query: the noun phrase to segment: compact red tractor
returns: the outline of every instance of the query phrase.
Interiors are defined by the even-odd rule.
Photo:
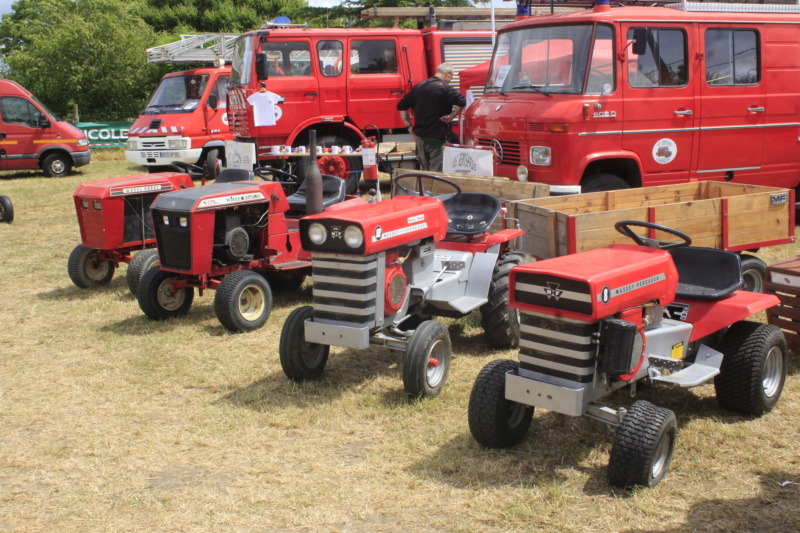
[[[75,286],[82,288],[109,284],[119,263],[129,263],[126,279],[129,288],[135,295],[141,275],[157,263],[158,258],[154,248],[156,243],[150,213],[150,205],[160,193],[194,187],[187,167],[185,172],[170,172],[128,176],[85,183],[79,186],[73,195],[82,241],[70,254],[68,262],[68,273]]]
[[[5,195],[0,195],[0,222],[12,222],[14,217],[13,205],[9,197]]]
[[[530,426],[535,406],[573,416],[588,416],[616,428],[608,469],[609,482],[616,487],[655,486],[666,474],[673,454],[677,428],[674,412],[640,399],[629,408],[613,409],[596,401],[621,387],[630,386],[633,394],[639,380],[688,388],[714,380],[717,399],[723,408],[758,416],[773,408],[782,392],[789,360],[783,332],[773,325],[743,320],[779,303],[776,296],[739,290],[743,279],[738,255],[718,249],[688,247],[692,240],[680,231],[646,222],[620,221],[615,228],[633,239],[637,245],[618,244],[587,252],[550,259],[514,268],[510,275],[510,303],[521,312],[519,361],[496,360],[484,367],[473,386],[468,409],[470,432],[479,443],[492,448],[507,448],[521,441]],[[666,233],[679,238],[670,242],[656,239]]]
[[[215,289],[214,309],[217,317],[224,327],[237,333],[259,329],[266,321],[271,310],[272,294],[268,279],[285,287],[299,287],[310,270],[309,254],[302,252],[297,221],[306,214],[306,181],[288,198],[283,187],[294,189],[297,185],[292,176],[274,169],[255,169],[256,175],[269,181],[254,181],[249,171],[237,170],[244,174],[238,178],[227,168],[212,185],[161,194],[151,206],[160,265],[148,271],[140,281],[137,296],[139,306],[148,317],[159,320],[185,315],[193,303],[194,290]],[[345,201],[345,181],[332,176],[322,176],[322,209]],[[365,204],[365,200],[354,198],[343,203]]]
[[[499,200],[491,195],[461,192],[459,187],[444,178],[413,172],[395,179],[395,195],[392,199],[348,209],[306,217],[300,221],[300,240],[312,257],[313,305],[294,309],[284,324],[279,345],[280,361],[285,374],[295,382],[318,378],[326,365],[331,345],[357,349],[380,346],[405,352],[402,375],[406,393],[416,397],[437,395],[445,384],[451,360],[451,343],[447,328],[432,316],[462,317],[480,308],[486,339],[492,347],[507,348],[517,346],[519,327],[517,312],[509,307],[507,296],[508,273],[513,266],[529,261],[525,254],[507,249],[511,240],[523,233],[515,228],[488,232],[502,208]]]

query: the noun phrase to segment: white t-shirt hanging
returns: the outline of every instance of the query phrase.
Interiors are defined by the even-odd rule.
[[[267,91],[254,93],[246,100],[253,106],[255,127],[266,126],[272,126],[276,124],[276,105],[282,102],[284,98],[272,92]]]

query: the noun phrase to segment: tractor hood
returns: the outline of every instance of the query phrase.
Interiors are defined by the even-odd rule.
[[[104,198],[167,192],[182,189],[193,188],[193,183],[191,178],[188,174],[172,172],[134,175],[84,183],[79,186],[73,195],[75,197],[100,199]]]
[[[280,184],[272,182],[256,182],[248,181],[217,184],[177,191],[160,195],[152,205],[152,209],[180,212],[191,212],[227,208],[256,203],[270,203],[270,212],[288,209],[288,202]]]

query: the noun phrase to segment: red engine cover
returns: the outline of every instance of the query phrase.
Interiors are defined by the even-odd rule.
[[[510,291],[509,298],[511,306],[522,310],[583,320],[593,322],[653,300],[666,304],[674,300],[678,281],[678,275],[671,257],[667,251],[627,244],[615,244],[608,247],[581,253],[535,262],[513,268],[510,274]]]

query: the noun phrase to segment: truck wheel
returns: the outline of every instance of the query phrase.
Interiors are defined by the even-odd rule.
[[[531,262],[532,258],[528,254],[518,251],[509,251],[499,256],[494,268],[488,295],[488,302],[481,307],[481,324],[488,344],[495,349],[510,349],[518,346],[520,329],[519,320],[519,312],[509,306],[509,272],[515,266]]]
[[[207,180],[213,180],[217,178],[221,170],[222,162],[219,156],[221,152],[217,149],[210,149],[206,155],[205,163],[203,171],[204,175]]]
[[[474,439],[484,446],[491,448],[507,448],[518,444],[525,436],[531,424],[535,407],[508,400],[505,396],[505,375],[510,372],[516,375],[518,371],[518,362],[511,360],[494,360],[485,366],[480,372],[474,384],[469,398],[468,417],[470,431]]]
[[[631,188],[625,180],[618,176],[611,174],[600,173],[588,177],[584,181],[581,191],[583,193],[607,191],[617,190]]]
[[[764,293],[764,285],[766,277],[766,263],[757,257],[745,254],[741,254],[741,265],[743,281],[742,290],[760,293]]]
[[[221,324],[227,329],[233,332],[246,332],[253,331],[262,327],[270,315],[272,304],[272,295],[269,284],[259,273],[253,271],[241,270],[232,272],[224,277],[217,290],[214,301],[214,311]]]
[[[676,441],[677,425],[674,413],[669,409],[658,407],[646,401],[641,400],[634,403],[617,429],[611,449],[608,468],[608,478],[611,485],[621,488],[637,486],[654,487],[663,479],[669,469]]]
[[[150,269],[160,265],[158,253],[156,249],[145,249],[135,254],[128,265],[126,276],[126,283],[131,293],[135,296],[137,295],[139,283],[144,274]]]
[[[159,266],[147,271],[140,280],[137,295],[139,306],[146,316],[154,320],[163,320],[186,315],[192,304],[194,296],[193,288],[187,287],[174,290],[173,285],[177,275],[170,272],[161,270]]]
[[[723,338],[719,349],[724,355],[719,373],[715,378],[715,388],[717,399],[723,408],[746,414],[759,416],[771,410],[776,404],[782,392],[788,366],[788,351],[783,333],[777,326],[755,322],[739,321],[732,325]]]
[[[428,320],[421,323],[412,336],[408,344],[404,358],[403,367],[403,380],[406,393],[413,397],[434,397],[440,393],[446,381],[450,365],[452,348],[448,330],[443,324],[435,320]]]
[[[313,320],[313,306],[304,306],[296,309],[290,313],[283,326],[279,344],[279,357],[282,368],[286,376],[290,379],[297,382],[316,379],[322,374],[327,363],[330,347],[326,345],[308,342],[305,339],[305,320]]]
[[[88,248],[78,244],[73,250],[68,259],[68,273],[70,278],[77,287],[85,289],[94,286],[100,286],[107,285],[113,277],[115,269],[115,262],[103,260],[98,260],[97,255],[100,250]]]
[[[360,156],[341,156],[333,154],[325,154],[317,160],[321,173],[336,176],[346,180],[346,194],[354,194],[358,188],[358,184],[363,167],[363,163]],[[348,141],[341,137],[333,135],[328,135],[318,139],[319,144],[328,147],[349,145],[355,150],[358,148],[359,144],[353,145]]]
[[[42,163],[42,169],[46,176],[51,177],[64,177],[70,174],[72,167],[72,162],[69,155],[61,153],[54,153],[45,157]]]
[[[5,195],[0,195],[0,222],[12,222],[14,218],[14,212],[12,203],[9,197]]]

